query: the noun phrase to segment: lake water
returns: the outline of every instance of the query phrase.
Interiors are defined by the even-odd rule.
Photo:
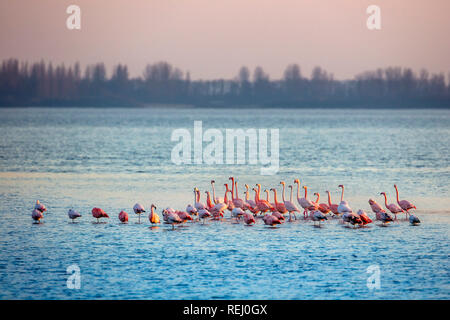
[[[341,110],[239,109],[223,110],[163,107],[143,109],[74,109],[28,108],[0,109],[0,299],[450,299],[449,237],[450,215],[449,185],[450,171],[450,110]],[[385,228],[373,224],[368,228],[354,230],[344,227],[335,220],[326,222],[322,228],[314,228],[311,222],[298,221],[284,224],[277,228],[267,228],[260,221],[253,227],[233,224],[229,221],[187,224],[172,231],[167,224],[151,230],[146,215],[140,225],[131,207],[138,201],[148,207],[155,202],[159,212],[169,206],[180,210],[193,201],[193,186],[203,190],[210,190],[209,180],[214,179],[221,197],[229,175],[238,178],[241,198],[244,184],[262,183],[263,188],[278,187],[281,179],[290,184],[297,178],[313,192],[320,192],[325,203],[325,190],[331,190],[333,203],[339,200],[339,184],[345,184],[345,197],[354,209],[363,208],[373,217],[367,201],[370,196],[382,204],[381,191],[387,192],[389,202],[394,202],[394,182],[399,186],[401,198],[411,200],[418,208],[416,212],[423,223],[415,228],[402,220]],[[170,140],[174,129],[185,128],[192,132],[196,120],[202,121],[203,129],[216,128],[223,132],[228,128],[279,129],[279,172],[274,175],[260,175],[261,165],[175,165],[171,160],[171,152],[176,143]],[[67,266],[78,264],[81,274],[81,289],[67,288]],[[37,198],[49,208],[41,225],[32,224],[31,211]],[[372,290],[367,287],[367,267],[379,265],[381,288]],[[103,208],[111,217],[106,224],[95,224],[89,211],[95,206]],[[84,216],[75,224],[68,223],[68,208],[78,209]],[[130,213],[130,224],[120,225],[117,216],[122,209]]]

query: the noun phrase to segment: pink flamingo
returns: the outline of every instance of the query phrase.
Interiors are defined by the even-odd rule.
[[[318,205],[317,209],[321,212],[326,215],[327,214],[331,211],[329,205],[325,203],[319,203],[320,197],[320,193],[315,193],[315,194],[317,197],[316,204],[318,204]]]
[[[194,204],[197,211],[200,211],[202,209],[207,209],[207,208],[204,204],[200,202],[200,190],[199,192],[198,188],[194,188],[194,192],[196,195],[195,204]]]
[[[274,206],[277,212],[281,214],[279,215],[282,216],[284,221],[284,217],[281,215],[288,213],[288,211],[285,206],[284,202],[278,202],[277,197],[277,190],[274,188],[269,189],[274,192]]]
[[[372,223],[372,221],[369,217],[365,211],[360,209],[357,213],[359,216],[361,220],[363,225],[365,225],[371,223]]]
[[[93,217],[97,219],[97,223],[99,223],[99,219],[102,218],[109,218],[109,217],[104,210],[100,208],[95,207],[92,209],[92,213]]]
[[[398,205],[406,212],[406,215],[410,215],[409,210],[414,209],[416,209],[416,206],[412,204],[412,203],[407,200],[399,200],[399,194],[397,186],[394,183],[394,187],[396,191],[396,197]]]
[[[215,204],[222,203],[224,202],[224,199],[219,197],[216,197],[215,194],[215,180],[211,180],[211,184],[213,193],[213,200]]]
[[[146,212],[143,205],[142,205],[138,203],[136,203],[133,207],[133,212],[134,210],[135,214],[138,214],[138,222],[140,225],[140,218],[141,214]]]
[[[77,218],[81,217],[81,214],[76,211],[72,209],[69,209],[68,214],[69,218],[73,221],[71,222],[74,223],[74,220]]]
[[[280,220],[275,216],[270,214],[266,214],[263,218],[264,223],[267,225],[274,226],[278,224],[281,224]]]
[[[270,197],[269,190],[265,189],[264,191],[266,194],[266,201],[270,203],[270,204],[273,209],[271,211],[273,212],[277,210],[275,204],[271,202],[270,201]]]
[[[256,215],[259,211],[257,207],[255,202],[253,200],[249,200],[249,193],[247,189],[244,193],[245,193],[246,199],[246,209],[247,209],[251,212]],[[254,206],[251,205],[254,204]],[[246,186],[248,186],[247,184]],[[252,202],[249,202],[250,201]]]
[[[217,204],[213,204],[211,201],[210,193],[207,191],[204,192],[207,194],[207,204],[208,210],[216,220],[219,219],[224,216],[224,211],[227,207],[227,205],[226,204],[222,202],[218,202]]]
[[[224,185],[226,188],[225,194],[224,197],[224,203],[227,204],[227,209],[231,212],[234,208],[235,207],[233,201],[229,199],[228,198],[227,196],[228,192],[232,193],[229,189],[228,184],[224,184]],[[233,199],[233,194],[232,197]]]
[[[175,213],[178,215],[183,222],[190,221],[194,220],[193,219],[187,212],[181,211],[176,211]]]
[[[167,223],[172,225],[172,229],[174,229],[174,225],[182,223],[183,221],[176,213],[170,212],[167,215]]]
[[[121,211],[118,216],[119,220],[123,223],[129,222],[128,221],[128,213],[124,211]]]
[[[256,222],[253,215],[249,213],[244,213],[244,222],[248,225],[255,224]]]
[[[255,192],[255,201],[257,205],[258,210],[262,213],[264,213],[268,211],[273,211],[274,209],[268,201],[261,199],[260,198],[260,185],[256,185],[258,186],[258,190],[254,188],[253,189]]]
[[[198,211],[198,215],[201,220],[202,218],[202,222],[204,225],[204,220],[209,217],[211,217],[211,215],[209,211],[205,209],[201,209]]]
[[[229,178],[232,182],[232,191],[231,189],[232,200],[235,207],[238,207],[242,209],[245,209],[245,204],[243,200],[239,198],[238,194],[237,181],[235,182],[234,176]],[[236,197],[234,197],[234,192],[235,190]]]
[[[297,179],[293,181],[295,182],[293,183],[297,184],[297,200],[299,204],[304,210],[303,214],[305,220],[307,217],[307,209],[313,205],[311,201],[307,200],[306,195],[307,197],[307,190],[305,187],[305,197],[301,198],[299,193],[300,183],[299,179]]]
[[[300,212],[299,210],[292,201],[293,193],[293,188],[290,184],[290,200],[286,200],[285,197],[285,183],[286,182],[282,181],[279,183],[282,184],[283,188],[282,195],[283,201],[286,209],[289,213],[289,221],[291,221],[291,214],[294,214],[295,220],[297,220],[295,213],[296,212]]]
[[[373,199],[369,199],[369,205],[370,205],[373,212],[378,216],[379,213],[381,212],[385,212],[385,210],[374,200]]]
[[[197,209],[193,206],[190,204],[188,204],[186,208],[186,212],[191,215],[195,216],[198,215]]]
[[[335,216],[338,216],[339,214],[338,210],[338,206],[337,204],[333,204],[331,203],[331,199],[330,192],[328,191],[326,191],[328,195],[328,204],[331,211]]]
[[[42,213],[46,211],[47,210],[44,204],[40,203],[40,201],[38,200],[36,200],[35,209],[40,211]]]
[[[153,204],[151,204],[151,211],[149,215],[149,220],[152,225],[159,223],[160,223],[160,217],[158,215],[155,211],[156,210],[156,206]]]
[[[246,201],[248,205],[249,203],[250,207],[255,208],[256,206],[256,202],[253,200],[249,199],[249,185],[247,184],[245,184],[246,190]]]
[[[402,208],[397,205],[393,203],[389,204],[387,202],[387,197],[385,192],[382,192],[379,194],[384,195],[385,201],[385,207],[395,216],[395,220],[397,220],[397,214],[403,212]]]
[[[42,223],[40,221],[43,217],[43,213],[39,210],[38,209],[34,209],[32,212],[32,219],[38,223]]]

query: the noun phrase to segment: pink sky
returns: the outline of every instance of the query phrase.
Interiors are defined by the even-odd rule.
[[[275,79],[281,76],[287,64],[297,63],[301,66],[303,74],[309,76],[313,66],[320,65],[340,79],[350,78],[361,71],[394,65],[408,67],[418,70],[425,68],[432,72],[450,72],[450,0],[444,0],[191,0],[52,0],[27,1],[23,0],[1,0],[0,5],[0,59],[12,57],[32,61],[41,60],[70,64],[78,61],[83,65],[98,62],[105,62],[109,68],[118,63],[127,63],[132,76],[141,75],[145,64],[165,60],[185,71],[190,70],[192,79],[230,78],[235,76],[240,66],[246,65],[252,69],[259,64]],[[380,5],[382,15],[382,31],[369,31],[366,26],[366,9],[370,4]],[[81,31],[74,31],[66,29],[66,7],[71,4],[80,5],[82,12]]]

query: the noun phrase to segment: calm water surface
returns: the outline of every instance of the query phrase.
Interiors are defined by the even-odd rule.
[[[449,237],[450,215],[449,187],[450,169],[450,110],[265,110],[249,109],[221,110],[184,108],[178,109],[53,109],[22,108],[0,110],[0,299],[333,299],[450,299]],[[151,230],[146,216],[140,226],[131,208],[137,201],[148,207],[154,202],[159,209],[170,206],[180,210],[193,201],[192,187],[209,190],[209,180],[215,178],[221,197],[224,184],[231,175],[237,176],[240,185],[261,183],[263,188],[276,187],[282,179],[291,184],[296,177],[313,192],[331,191],[334,203],[339,199],[338,184],[346,185],[345,196],[353,208],[371,211],[367,201],[370,196],[382,203],[380,191],[386,191],[390,202],[394,201],[394,182],[400,187],[401,197],[415,203],[422,225],[414,228],[402,220],[386,228],[377,226],[356,230],[345,228],[335,220],[325,223],[322,229],[303,221],[287,223],[276,229],[265,227],[260,221],[253,227],[232,224],[229,219],[204,225],[188,224],[173,231],[166,224]],[[195,120],[202,120],[204,130],[211,128],[280,128],[280,170],[275,176],[260,176],[261,165],[176,165],[171,162],[171,151],[175,144],[169,140],[174,129],[187,128],[192,132]],[[68,290],[66,267],[75,263],[81,268],[81,290]],[[42,225],[32,225],[30,214],[37,198],[49,208]],[[366,268],[377,264],[381,271],[381,289],[368,290]],[[102,208],[112,216],[106,224],[94,224],[90,211],[95,205]],[[84,214],[77,224],[68,223],[67,210],[72,207]],[[130,224],[118,224],[117,214],[124,209],[130,214]]]

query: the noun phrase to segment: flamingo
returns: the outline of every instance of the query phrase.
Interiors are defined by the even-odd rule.
[[[383,210],[376,214],[376,219],[383,222],[381,223],[384,225],[386,225],[388,223],[393,221],[392,217],[385,211]]]
[[[365,211],[360,209],[361,210],[358,210],[357,214],[358,214],[360,219],[361,219],[363,225],[365,225],[371,223],[372,223],[372,221],[369,217]]]
[[[33,208],[41,212],[42,213],[46,211],[47,210],[44,204],[40,203],[40,201],[38,200],[36,200],[35,208]]]
[[[249,193],[248,190],[244,192],[246,196],[246,208],[254,214],[256,215],[259,211],[257,207],[255,202],[252,200],[249,200]],[[256,205],[252,206],[252,204],[253,203]],[[250,201],[252,202],[250,203],[249,201]],[[247,184],[246,186],[248,186]]]
[[[91,212],[92,212],[93,217],[97,219],[97,223],[99,223],[99,219],[102,218],[108,218],[110,217],[106,214],[104,210],[100,208],[94,207]]]
[[[410,224],[415,225],[421,224],[420,223],[420,222],[419,218],[414,215],[411,215],[410,213],[409,220]]]
[[[232,191],[231,189],[232,200],[235,207],[238,207],[242,209],[245,209],[245,204],[243,200],[239,198],[238,194],[237,181],[235,182],[234,176],[229,178],[232,182]],[[236,190],[235,195],[236,193],[236,197],[234,197],[234,190]]]
[[[255,208],[256,206],[256,202],[253,200],[249,199],[249,185],[247,184],[245,184],[246,190],[246,201],[248,205],[249,203],[250,207]]]
[[[270,197],[269,191],[270,190],[266,189],[264,191],[266,194],[266,200],[269,204],[270,203],[270,204],[273,209],[271,210],[272,212],[277,210],[275,206],[275,204],[270,202]]]
[[[69,218],[73,221],[71,222],[74,223],[74,220],[77,218],[81,217],[82,215],[76,211],[72,209],[69,209],[68,214]]]
[[[211,216],[210,212],[208,210],[204,209],[200,209],[198,212],[199,218],[202,219],[202,223],[204,224],[204,219],[205,219]]]
[[[266,214],[263,218],[264,223],[267,225],[274,226],[278,224],[281,224],[280,220],[275,216],[270,214]]]
[[[248,225],[254,224],[256,223],[255,219],[253,215],[249,213],[244,213],[244,222]]]
[[[213,193],[213,200],[215,204],[222,203],[224,202],[224,199],[220,197],[216,197],[215,194],[215,180],[211,180],[211,184]]]
[[[260,189],[260,185],[256,185],[258,186],[258,190],[254,188],[253,187],[253,191],[255,191],[255,201],[257,205],[258,210],[262,213],[264,213],[270,210],[271,211],[275,210],[274,209],[268,201],[260,199],[260,193],[259,195]]]
[[[128,213],[124,211],[121,211],[118,216],[119,220],[123,223],[129,222],[128,221]]]
[[[361,225],[363,222],[359,216],[355,213],[350,211],[351,212],[347,211],[342,214],[342,218],[344,223],[350,223],[354,226],[357,225]]]
[[[174,229],[174,225],[182,223],[183,221],[176,213],[170,212],[167,215],[167,223],[172,225],[172,229]]]
[[[209,212],[213,215],[215,219],[220,219],[221,216],[222,218],[224,214],[223,213],[227,206],[224,202],[218,202],[217,204],[213,204],[211,201],[210,193],[207,191],[204,192],[207,194],[207,208]]]
[[[382,192],[379,194],[384,195],[385,201],[385,207],[395,216],[395,220],[397,220],[397,214],[403,212],[403,209],[394,203],[388,204],[387,201],[387,197],[385,192]]]
[[[238,207],[235,207],[231,212],[232,217],[234,217],[237,222],[239,218],[245,214],[245,211]]]
[[[394,187],[396,191],[396,197],[398,205],[406,212],[406,215],[410,215],[409,210],[414,209],[417,207],[407,200],[399,200],[399,194],[397,186],[394,183]]]
[[[200,190],[199,192],[198,188],[194,188],[194,193],[196,194],[195,203],[195,207],[199,212],[202,209],[207,209],[207,208],[204,204],[200,202]]]
[[[327,214],[331,211],[329,205],[325,203],[319,203],[320,198],[320,194],[319,193],[315,193],[315,194],[317,197],[316,203],[318,204],[318,208],[317,209],[321,212],[326,215]]]
[[[316,225],[316,221],[318,221],[320,227],[320,222],[326,220],[328,220],[326,216],[319,210],[315,210],[312,216],[314,223],[314,225]]]
[[[341,201],[338,207],[338,213],[341,214],[347,213],[351,213],[353,212],[347,201],[345,201],[343,200],[344,190],[344,185],[339,185],[338,187],[342,188],[341,197]]]
[[[138,222],[140,225],[140,217],[142,213],[146,212],[143,205],[142,205],[138,203],[136,203],[133,208],[133,209],[136,215],[137,213],[138,215]]]
[[[300,212],[299,210],[292,201],[293,193],[293,189],[292,185],[289,186],[290,190],[290,200],[285,200],[285,183],[286,182],[282,181],[279,183],[282,184],[283,188],[283,192],[282,194],[283,200],[285,207],[289,213],[289,221],[291,221],[291,215],[293,212],[295,219],[296,221],[297,219],[295,213],[296,212]]]
[[[297,184],[297,200],[299,204],[304,210],[303,215],[304,215],[304,219],[306,219],[307,209],[309,207],[312,205],[311,201],[307,200],[306,198],[307,192],[305,188],[305,196],[304,198],[300,198],[300,194],[299,191],[300,187],[300,183],[299,179],[295,179],[293,184]]]
[[[226,188],[225,194],[224,197],[224,203],[227,204],[227,209],[231,212],[234,207],[235,207],[233,201],[229,199],[228,199],[227,195],[229,191],[231,194],[231,191],[229,189],[228,184],[224,184],[224,185]],[[233,194],[232,197],[233,199]]]
[[[278,202],[277,199],[277,190],[274,188],[269,189],[274,192],[274,206],[276,210],[280,215],[282,218],[283,221],[284,219],[283,213],[284,214],[289,213],[285,206],[284,202]],[[277,216],[279,219],[281,218]]]
[[[159,223],[160,223],[160,217],[158,215],[155,211],[156,210],[156,206],[153,204],[151,204],[151,211],[149,215],[149,220],[152,225]]]
[[[178,215],[183,222],[190,221],[194,220],[193,219],[187,212],[181,211],[176,211],[175,213]]]
[[[186,212],[191,215],[195,215],[194,216],[198,215],[198,213],[196,208],[190,204],[188,204],[186,208]]]
[[[369,206],[370,204],[372,210],[376,215],[378,217],[381,212],[385,212],[385,211],[375,200],[371,199],[369,199]],[[377,220],[381,220],[379,219],[377,217]]]
[[[208,210],[212,210],[210,209],[214,208],[214,205],[212,201],[211,202],[211,197],[209,191],[205,191],[205,192],[207,196],[207,200],[206,205]]]
[[[32,219],[36,221],[37,223],[41,223],[40,221],[43,217],[43,213],[39,210],[37,209],[33,209],[32,212]]]
[[[326,191],[328,195],[328,205],[330,209],[331,212],[336,216],[340,215],[339,214],[338,210],[336,209],[338,209],[338,205],[336,204],[332,204],[331,200],[331,196],[329,191]]]

